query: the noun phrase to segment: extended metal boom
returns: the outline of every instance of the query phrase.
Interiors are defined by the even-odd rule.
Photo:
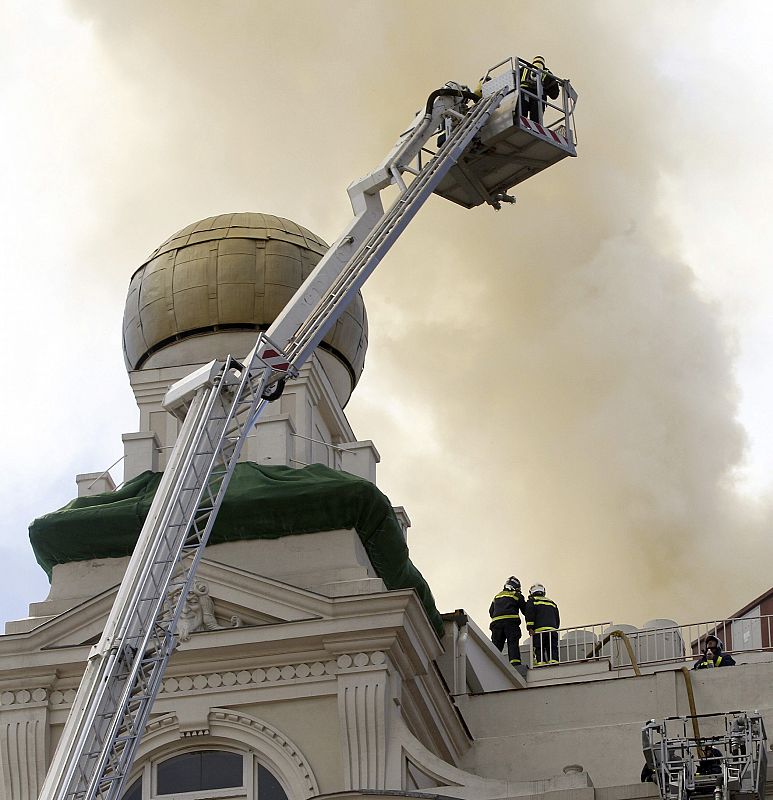
[[[224,362],[212,362],[169,389],[164,406],[184,421],[101,638],[89,656],[85,672],[39,800],[118,800],[175,644],[175,627],[244,442],[265,404],[280,395],[285,381],[294,377],[427,198],[443,184],[443,195],[466,206],[487,202],[498,208],[503,180],[508,186],[525,178],[499,177],[487,188],[492,163],[501,171],[502,159],[516,166],[518,158],[529,160],[528,176],[541,149],[549,148],[545,166],[566,155],[575,155],[570,112],[564,97],[561,138],[544,127],[540,135],[521,123],[518,100],[521,61],[511,59],[496,80],[487,82],[480,98],[454,83],[434,93],[381,165],[349,189],[355,217],[243,362],[229,356]],[[396,201],[384,213],[380,192],[392,184],[399,189]],[[434,153],[426,145],[436,135],[441,143]],[[573,106],[575,96],[566,80],[562,85]],[[504,116],[494,117],[506,99],[510,103]],[[489,143],[483,143],[489,125]]]

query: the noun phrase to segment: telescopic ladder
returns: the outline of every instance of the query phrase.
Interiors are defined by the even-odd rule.
[[[91,651],[83,677],[41,793],[40,800],[118,800],[175,644],[175,628],[244,442],[266,404],[280,395],[285,381],[295,376],[424,202],[467,151],[480,147],[479,134],[504,98],[515,90],[516,76],[480,99],[454,83],[430,96],[432,100],[378,168],[348,189],[356,216],[246,358],[212,362],[171,387],[164,406],[184,421],[99,643]],[[399,188],[397,200],[384,213],[379,192],[391,184]],[[441,130],[447,134],[444,143],[427,159],[426,143]],[[402,176],[407,173],[414,178],[407,185]]]

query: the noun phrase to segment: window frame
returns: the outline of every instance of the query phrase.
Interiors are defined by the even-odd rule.
[[[161,758],[157,758],[152,761],[152,767],[151,800],[217,800],[234,798],[234,800],[252,800],[250,792],[252,782],[248,774],[247,757],[252,753],[233,747],[211,745],[197,748],[178,751]],[[241,785],[219,789],[208,789],[160,794],[158,787],[158,767],[168,761],[183,756],[213,751],[230,753],[241,756],[242,772],[242,780]]]
[[[159,753],[145,761],[140,770],[133,774],[128,782],[127,790],[141,777],[141,800],[261,800],[257,795],[259,766],[265,768],[277,781],[288,800],[292,797],[288,790],[285,778],[258,752],[250,748],[242,749],[234,745],[217,742],[202,742],[194,746],[178,747],[167,752]],[[181,755],[213,750],[235,753],[242,756],[242,783],[240,787],[159,794],[157,783],[157,769],[159,764]]]

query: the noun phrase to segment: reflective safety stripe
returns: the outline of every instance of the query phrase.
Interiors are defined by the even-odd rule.
[[[533,601],[534,605],[544,605],[556,608],[556,604],[552,601],[547,599],[534,599]]]
[[[722,656],[720,656],[715,662],[715,666],[720,666],[722,662]]]
[[[495,595],[495,599],[506,597],[514,599],[517,599],[521,596],[517,593],[513,592],[504,591]]]
[[[513,665],[517,664],[519,665],[521,664],[521,660],[519,659],[510,659],[510,664]]]
[[[527,67],[523,67],[520,80],[522,84],[536,84],[536,76],[539,72],[543,84],[548,75],[552,74],[546,67],[542,68],[537,67],[533,70]]]
[[[535,628],[532,633],[537,633],[553,631],[557,631],[558,629],[554,627],[548,626],[544,626],[546,627]]]
[[[527,67],[523,67],[521,75],[521,84],[527,83],[536,84],[536,74],[539,70],[537,69],[533,70]]]
[[[519,619],[519,615],[515,615],[509,614],[511,615],[503,615],[497,616],[492,618],[492,622],[494,621],[510,619]]]

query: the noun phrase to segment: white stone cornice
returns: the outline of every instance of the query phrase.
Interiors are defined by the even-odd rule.
[[[320,616],[292,621],[197,633],[174,656],[173,663],[180,667],[210,661],[250,658],[254,660],[273,659],[295,653],[298,663],[316,652],[318,658],[326,651],[334,655],[342,651],[384,649],[404,678],[425,673],[431,660],[441,649],[415,593],[409,589],[355,597],[329,598],[266,579],[258,579],[252,586],[259,597],[265,592],[276,596],[276,601],[291,606],[303,599],[307,613],[314,607]],[[49,673],[54,668],[64,680],[82,673],[90,646],[83,643],[100,631],[112,603],[114,590],[110,590],[66,612],[32,632],[0,637],[0,656],[24,655],[25,666]],[[246,602],[248,585],[241,582],[247,578],[236,569],[209,562],[202,570],[202,576],[209,577],[214,588],[222,574],[231,583],[239,585]],[[233,594],[228,605],[234,605]]]
[[[222,659],[237,657],[249,646],[252,657],[260,659],[274,655],[303,651],[308,652],[324,649],[329,651],[368,647],[374,643],[378,649],[395,640],[398,646],[390,646],[390,656],[405,677],[426,672],[432,659],[441,653],[440,645],[413,590],[399,590],[355,597],[327,598],[316,596],[320,602],[319,610],[326,613],[317,618],[199,633],[195,634],[176,655],[177,659],[197,661],[216,655]],[[344,648],[335,642],[347,642]]]
[[[341,653],[335,658],[290,663],[268,664],[250,669],[238,669],[202,670],[198,672],[180,673],[165,676],[158,698],[160,702],[178,697],[211,693],[239,692],[243,690],[270,689],[290,685],[310,684],[328,681],[332,684],[328,693],[335,693],[334,681],[339,675],[387,669],[387,655],[382,651],[354,651],[347,653]],[[69,687],[46,692],[41,702],[48,701],[52,709],[68,709],[72,704],[76,692],[75,688]],[[5,699],[0,693],[0,706],[17,702],[28,703],[30,692],[43,690],[21,689],[20,700],[15,700],[16,695],[11,691]],[[239,702],[237,697],[232,702]]]
[[[58,643],[72,635],[83,632],[84,636],[91,636],[93,626],[102,626],[110,611],[118,588],[118,584],[91,598],[82,601],[39,626],[27,632],[0,636],[0,658],[17,653],[25,653],[34,652],[43,647],[55,649]]]
[[[396,641],[397,637],[395,632],[390,631],[385,634],[366,637],[361,635],[353,636],[348,632],[326,636],[323,643],[326,652],[336,656],[358,650],[373,651],[377,650],[386,651],[390,650]]]
[[[3,670],[0,680],[0,693],[7,691],[13,691],[19,689],[32,690],[38,688],[42,688],[48,691],[57,680],[57,676],[55,672],[46,671],[40,672],[27,668],[20,668]]]
[[[253,669],[258,666],[309,663],[346,652],[385,651],[404,680],[426,672],[432,660],[440,651],[439,643],[413,590],[392,591],[353,597],[327,597],[213,562],[203,562],[200,576],[210,581],[216,604],[227,596],[229,611],[241,612],[241,603],[250,603],[254,612],[256,601],[264,608],[305,615],[303,619],[197,633],[174,655],[171,666],[174,674],[183,671],[193,674],[221,672],[215,663],[249,661]],[[5,673],[19,689],[31,686],[29,669],[50,675],[53,669],[58,675],[56,689],[62,693],[69,690],[71,681],[82,673],[92,640],[101,630],[114,598],[115,589],[110,589],[60,615],[31,632],[0,637],[0,655],[13,674]],[[63,705],[58,693],[54,705],[58,710]],[[23,670],[14,670],[13,662],[25,665]],[[248,607],[244,609],[245,618],[252,610]]]

